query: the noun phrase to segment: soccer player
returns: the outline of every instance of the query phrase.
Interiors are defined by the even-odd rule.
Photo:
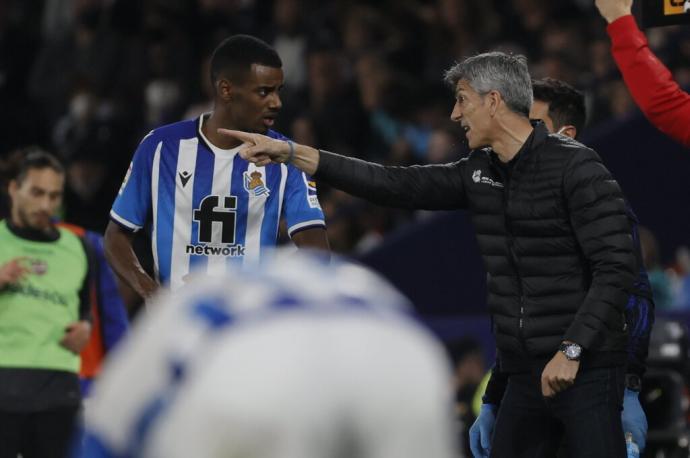
[[[379,458],[453,458],[456,454],[450,369],[441,345],[408,316],[409,303],[383,279],[363,267],[339,260],[331,263],[298,253],[266,263],[259,272],[232,269],[226,277],[195,276],[175,294],[166,293],[157,300],[162,306],[153,308],[112,356],[96,386],[85,420],[87,426],[84,449],[76,457],[117,457],[124,456],[182,458],[194,457],[311,458],[338,457]]]
[[[628,355],[626,370],[622,418],[623,432],[632,434],[632,439],[641,452],[645,447],[647,428],[647,420],[639,401],[639,394],[641,387],[641,379],[645,371],[651,329],[654,321],[654,305],[650,283],[642,259],[638,229],[639,221],[627,202],[626,207],[635,245],[635,252],[638,259],[639,271],[625,310],[629,338],[627,351]],[[542,119],[550,132],[559,133],[576,139],[584,129],[586,114],[584,95],[565,82],[549,78],[533,81],[534,102],[529,114],[532,119]],[[475,457],[489,456],[491,439],[497,410],[506,388],[506,378],[494,367],[484,396],[480,414],[470,429],[470,445]]]
[[[237,35],[224,40],[214,51],[211,62],[211,78],[215,90],[214,111],[198,118],[160,127],[149,133],[140,143],[111,211],[111,221],[105,233],[106,254],[115,272],[141,296],[147,299],[160,283],[167,284],[173,289],[179,288],[192,270],[201,270],[211,274],[222,274],[230,263],[240,263],[247,266],[259,263],[266,248],[276,245],[280,216],[285,216],[289,235],[297,246],[328,250],[323,214],[316,195],[316,185],[307,175],[290,165],[271,165],[257,168],[237,155],[241,143],[217,134],[218,127],[229,127],[266,134],[275,139],[286,139],[281,134],[270,130],[282,106],[279,92],[283,85],[282,63],[275,50],[262,41],[251,36]],[[156,276],[155,281],[143,270],[131,246],[133,233],[144,228],[150,233]]]
[[[15,178],[10,181],[11,215],[0,223],[0,458],[61,458],[65,456],[81,401],[78,373],[80,360],[78,355],[88,341],[91,330],[90,319],[89,280],[93,267],[88,247],[72,231],[54,226],[53,218],[62,201],[65,176],[62,165],[52,156],[43,152],[32,152],[23,160]]]

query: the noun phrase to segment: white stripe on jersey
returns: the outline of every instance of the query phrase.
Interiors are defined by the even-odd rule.
[[[189,256],[186,252],[186,247],[191,241],[193,210],[193,196],[195,173],[190,176],[184,187],[177,177],[181,172],[195,171],[198,145],[198,138],[180,139],[177,167],[174,179],[175,183],[175,212],[174,216],[170,283],[170,287],[173,291],[184,284],[183,278],[189,273]]]
[[[268,195],[264,194],[259,196],[254,195],[254,193],[249,193],[248,202],[248,215],[246,227],[245,244],[245,255],[243,261],[243,266],[254,266],[258,264],[260,258],[261,238],[261,232],[264,215],[265,206]],[[267,176],[265,167],[258,167],[253,163],[249,163],[247,173],[250,174],[257,169],[261,173],[267,183]]]
[[[302,228],[310,226],[320,226],[325,228],[324,221],[322,220],[309,220],[311,221],[307,221],[300,223],[296,224],[288,229],[288,233],[291,238],[292,234],[296,231]]]
[[[224,196],[230,196],[230,188],[235,154],[230,155],[224,154],[219,154],[214,151],[215,158],[214,163],[213,178],[211,194],[220,197],[221,203]],[[226,272],[227,258],[224,256],[207,256],[207,272],[212,275],[224,274]],[[223,228],[222,224],[212,224],[211,245],[222,246],[222,232]]]
[[[152,164],[151,185],[152,213],[152,249],[154,264],[155,278],[160,281],[159,272],[158,241],[157,233],[158,215],[158,193],[160,169],[160,156],[163,142],[161,140],[157,146]],[[151,135],[152,132],[148,134]]]
[[[113,219],[122,225],[135,232],[141,229],[141,227],[132,223],[118,215],[114,210],[111,210],[110,215]]]
[[[288,169],[286,165],[281,163],[280,165],[281,169],[281,178],[279,190],[279,199],[278,214],[280,219],[283,215],[283,210],[282,210],[285,194],[285,190],[288,174]]]

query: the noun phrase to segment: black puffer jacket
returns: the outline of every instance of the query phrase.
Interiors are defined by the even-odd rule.
[[[584,346],[583,366],[600,366],[624,363],[626,342],[624,309],[637,269],[630,229],[620,188],[594,151],[575,141],[559,135],[550,135],[542,123],[536,123],[534,131],[510,165],[501,164],[496,154],[487,149],[473,151],[467,158],[451,164],[407,167],[387,167],[322,152],[315,177],[345,191],[383,205],[424,209],[466,209],[470,211],[488,275],[488,301],[502,370],[509,372],[540,369],[557,351],[561,341],[570,340]]]

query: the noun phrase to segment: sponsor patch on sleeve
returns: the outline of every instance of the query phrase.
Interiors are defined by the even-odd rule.
[[[307,200],[310,208],[315,208],[322,209],[318,200],[317,193],[316,182],[310,178],[307,178],[304,173],[303,175],[307,189]]]

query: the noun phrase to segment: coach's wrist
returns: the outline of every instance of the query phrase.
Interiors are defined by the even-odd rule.
[[[291,164],[295,166],[309,175],[314,175],[318,167],[320,154],[318,150],[310,146],[293,143],[294,149],[294,155]]]

